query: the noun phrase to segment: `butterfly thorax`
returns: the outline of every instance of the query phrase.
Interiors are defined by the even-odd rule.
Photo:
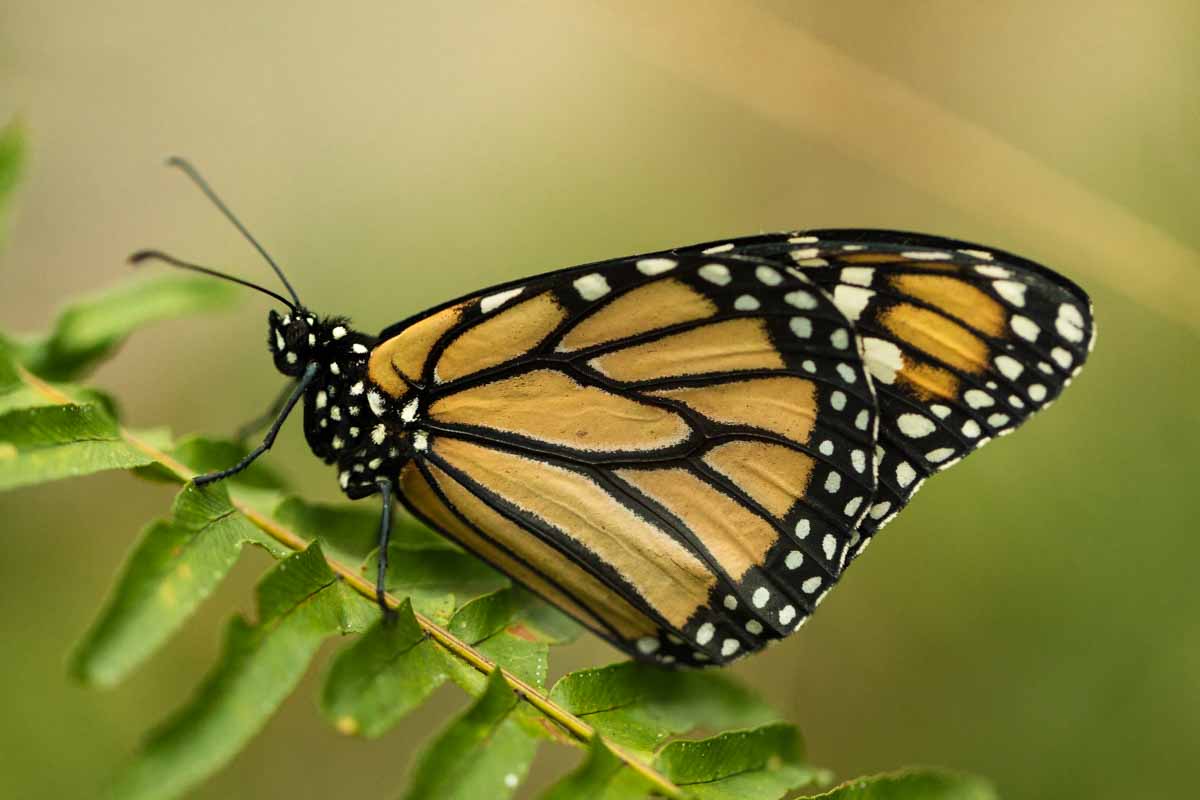
[[[412,420],[405,421],[394,399],[378,387],[368,376],[368,361],[375,338],[351,328],[345,317],[320,318],[304,309],[283,316],[271,311],[269,343],[278,370],[299,379],[310,365],[315,365],[315,373],[303,396],[305,437],[314,455],[337,467],[340,487],[352,499],[378,492],[378,478],[394,478],[412,453],[407,430]]]

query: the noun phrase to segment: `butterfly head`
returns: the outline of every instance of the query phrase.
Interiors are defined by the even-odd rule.
[[[274,357],[275,367],[283,374],[292,377],[299,376],[316,355],[322,338],[328,338],[327,334],[323,336],[322,325],[315,315],[301,307],[283,314],[273,309],[268,314],[268,346]]]

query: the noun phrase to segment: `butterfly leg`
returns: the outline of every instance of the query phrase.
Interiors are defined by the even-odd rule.
[[[285,385],[272,402],[267,411],[239,427],[233,435],[233,439],[241,445],[254,434],[266,427],[277,418],[294,389],[295,381]]]
[[[193,481],[195,485],[202,486],[235,474],[243,470],[272,446],[277,435],[286,419],[318,372],[319,365],[315,361],[307,367],[300,380],[295,384],[274,421],[268,430],[262,442],[245,457],[231,467],[226,469],[197,476]]]
[[[388,550],[392,524],[393,486],[392,481],[385,477],[379,477],[376,482],[382,499],[378,553],[378,566],[376,580],[376,600],[383,613],[384,622],[389,623],[395,619],[397,613],[387,604],[386,593],[386,580],[388,564]]]

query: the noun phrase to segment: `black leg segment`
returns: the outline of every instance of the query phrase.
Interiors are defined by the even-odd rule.
[[[272,402],[267,411],[239,427],[233,435],[235,441],[241,444],[275,420],[289,398],[295,386],[295,382],[290,382],[285,385]]]
[[[243,470],[271,447],[284,422],[302,396],[305,390],[315,377],[320,365],[314,361],[308,365],[299,381],[294,386],[278,415],[267,432],[262,442],[244,458],[230,468],[198,476],[193,481],[195,485],[202,486],[235,474]]]
[[[388,550],[392,524],[393,488],[392,481],[387,478],[381,477],[376,480],[382,500],[378,553],[378,569],[376,579],[376,600],[383,613],[385,623],[390,623],[396,616],[396,611],[388,606],[386,598],[386,580],[388,564]]]

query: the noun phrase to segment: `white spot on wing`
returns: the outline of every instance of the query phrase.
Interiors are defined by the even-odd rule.
[[[700,277],[709,282],[717,285],[724,286],[730,282],[731,278],[728,267],[722,264],[707,264],[699,268],[698,273]]]
[[[869,337],[863,339],[863,358],[864,364],[872,376],[886,384],[893,384],[897,374],[903,367],[902,353],[895,343],[882,339]]]
[[[736,299],[734,305],[734,309],[741,311],[753,311],[760,308],[760,302],[754,297],[747,294],[743,294]]]
[[[573,280],[573,286],[584,300],[593,301],[609,293],[610,288],[604,276],[598,273],[590,273]]]
[[[936,428],[935,423],[923,415],[912,413],[905,413],[898,416],[897,424],[900,431],[905,435],[911,438],[922,438],[934,432]]]
[[[756,278],[761,282],[769,286],[778,286],[783,280],[779,272],[772,268],[764,265],[756,267],[755,274]]]
[[[862,287],[870,287],[875,269],[867,267],[850,267],[842,270],[840,274],[840,280],[844,283],[853,284]]]
[[[992,285],[996,292],[1004,299],[1011,304],[1017,307],[1024,307],[1026,286],[1019,282],[1004,280],[995,280]]]
[[[480,311],[485,314],[489,313],[514,298],[518,296],[524,291],[524,287],[518,287],[518,288],[507,290],[486,296],[480,302]]]
[[[730,251],[734,249],[734,243],[725,243],[707,248],[702,251],[703,254],[716,254]]]
[[[1039,326],[1032,320],[1021,315],[1014,315],[1010,321],[1010,325],[1014,332],[1023,338],[1031,342],[1035,342],[1040,332]]]
[[[638,271],[645,275],[650,276],[657,275],[672,270],[677,266],[677,262],[671,259],[665,258],[647,258],[637,261],[637,267]]]
[[[803,290],[795,290],[787,293],[784,297],[785,302],[794,307],[804,310],[811,310],[817,308],[818,304],[817,300],[810,292]]]
[[[834,290],[833,299],[836,306],[846,317],[853,321],[857,321],[875,293],[871,290],[855,286],[839,285]]]

